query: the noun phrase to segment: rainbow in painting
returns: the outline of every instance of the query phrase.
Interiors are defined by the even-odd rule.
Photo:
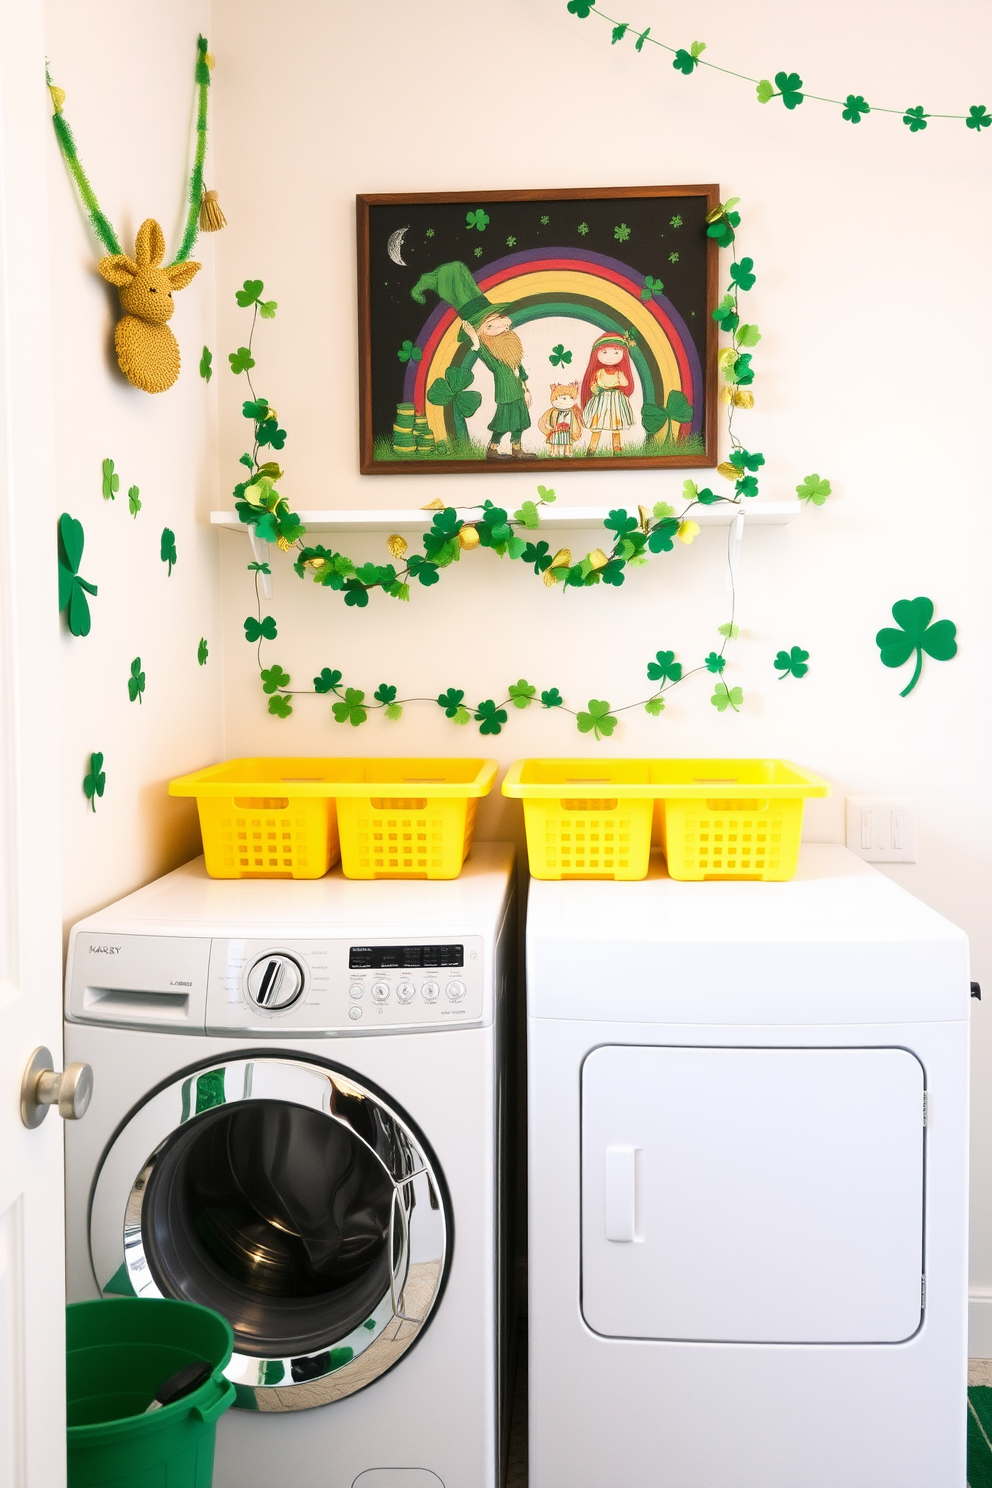
[[[713,319],[715,248],[704,229],[711,188],[654,189],[640,197],[577,193],[535,197],[359,198],[362,356],[362,468],[364,472],[547,469],[547,461],[570,461],[570,468],[712,465],[716,335]]]

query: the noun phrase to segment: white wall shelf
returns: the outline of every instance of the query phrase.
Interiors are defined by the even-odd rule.
[[[360,532],[408,533],[430,527],[432,511],[405,509],[301,510],[297,514],[309,533]],[[694,508],[690,516],[702,527],[729,526],[739,511],[747,526],[778,526],[788,524],[800,514],[801,504],[798,499],[781,501],[750,499],[741,506],[726,504]],[[559,529],[579,530],[601,527],[611,508],[604,506],[554,506],[541,509],[540,530]],[[209,519],[214,526],[229,530],[246,530],[234,510],[212,511]],[[466,519],[471,519],[476,508],[457,508]],[[628,503],[626,509],[634,516],[637,512],[637,503]]]

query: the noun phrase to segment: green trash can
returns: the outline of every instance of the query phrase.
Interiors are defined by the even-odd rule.
[[[235,1386],[222,1376],[233,1350],[233,1333],[227,1321],[209,1309],[177,1300],[124,1298],[72,1304],[67,1307],[68,1488],[211,1488],[216,1420],[235,1402]],[[145,1415],[159,1388],[184,1366],[201,1361],[211,1364],[212,1374],[192,1393]]]

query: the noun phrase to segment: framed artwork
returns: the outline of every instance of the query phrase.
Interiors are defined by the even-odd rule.
[[[718,185],[501,192],[362,195],[357,198],[358,239],[361,469],[363,474],[546,470],[561,461],[573,469],[696,467],[716,465],[717,327],[712,315],[717,299],[718,247],[706,234],[706,215],[720,203]]]

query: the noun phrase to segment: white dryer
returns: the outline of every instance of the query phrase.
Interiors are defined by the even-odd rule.
[[[503,1155],[508,988],[515,954],[512,847],[477,843],[457,881],[352,882],[335,873],[312,882],[210,880],[199,859],[78,924],[71,934],[67,975],[66,1059],[92,1065],[95,1091],[86,1118],[67,1133],[68,1292],[71,1301],[102,1294],[182,1297],[213,1307],[231,1320],[236,1348],[229,1372],[239,1403],[218,1425],[215,1488],[259,1488],[284,1482],[307,1488],[498,1488],[505,1384]]]
[[[808,846],[794,882],[671,882],[658,867],[644,883],[533,882],[528,906],[530,1488],[961,1488],[965,1481],[969,981],[967,940],[962,932],[839,846]]]

